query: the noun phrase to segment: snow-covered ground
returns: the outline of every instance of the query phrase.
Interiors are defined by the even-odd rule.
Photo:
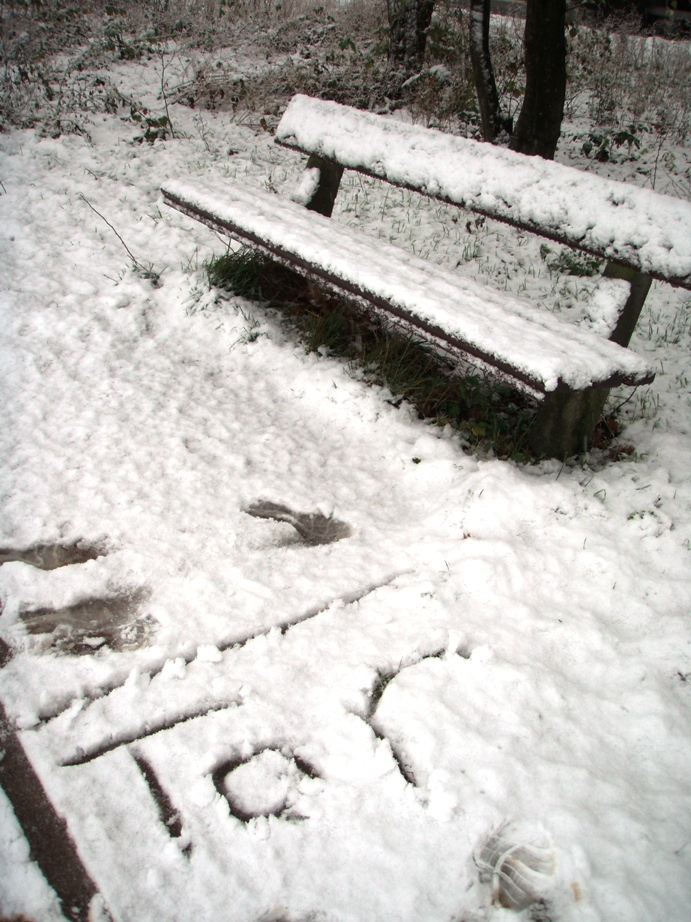
[[[451,429],[437,430],[352,377],[343,363],[303,352],[261,307],[208,290],[201,264],[227,245],[209,230],[162,206],[160,186],[171,178],[228,177],[287,195],[296,187],[303,160],[274,146],[265,130],[173,106],[177,138],[151,145],[133,143],[138,127],[114,114],[94,117],[90,137],[48,139],[20,130],[0,135],[2,550],[81,543],[84,561],[48,570],[17,559],[0,566],[1,634],[14,653],[0,673],[0,696],[52,801],[65,818],[84,864],[116,922],[319,920],[326,922],[450,922],[517,919],[563,922],[682,922],[691,902],[691,567],[691,389],[688,372],[689,296],[656,284],[631,347],[659,368],[655,384],[628,400],[623,437],[636,451],[618,464],[597,453],[577,461],[523,466],[471,454]],[[438,262],[576,318],[593,282],[549,274],[537,241],[361,177],[347,177],[334,219],[360,225]],[[61,917],[3,795],[0,806],[0,912],[51,921]],[[289,524],[250,516],[245,510],[261,500],[335,517],[351,531],[336,543],[309,545]],[[155,63],[122,65],[109,75],[160,111]],[[99,640],[97,603],[112,610],[107,644]],[[139,263],[161,275],[159,285],[136,271],[116,231]],[[68,617],[73,630],[29,632]],[[161,791],[180,819],[163,822]]]

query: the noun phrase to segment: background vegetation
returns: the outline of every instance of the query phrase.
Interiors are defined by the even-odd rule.
[[[47,134],[88,130],[88,113],[129,107],[143,119],[136,100],[122,99],[108,79],[107,68],[114,61],[158,57],[163,67],[174,53],[187,61],[185,78],[167,87],[166,98],[194,107],[229,111],[238,117],[251,112],[275,119],[294,92],[304,92],[376,111],[390,111],[404,106],[423,123],[477,136],[479,124],[468,37],[468,11],[456,0],[438,0],[420,70],[402,81],[400,72],[388,60],[388,25],[385,0],[353,0],[346,4],[323,0],[89,0],[0,0],[0,127],[36,127]],[[662,137],[684,142],[691,129],[691,71],[687,41],[641,41],[640,18],[612,16],[593,27],[574,20],[568,28],[567,116],[588,118],[591,126],[590,155],[602,158]],[[522,19],[497,19],[490,39],[502,109],[514,116],[520,106],[524,90]],[[250,49],[267,63],[256,74],[237,76],[219,54],[226,47]]]

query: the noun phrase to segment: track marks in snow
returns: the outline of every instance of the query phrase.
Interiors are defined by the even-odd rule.
[[[147,644],[158,624],[144,609],[150,595],[149,590],[139,587],[85,598],[64,607],[19,605],[19,617],[29,634],[43,638],[39,645],[40,652],[53,652],[75,655],[88,655],[105,646],[116,652],[137,649]],[[0,565],[18,562],[47,572],[70,566],[79,566],[107,555],[104,544],[91,544],[82,540],[67,544],[48,544],[38,543],[25,548],[0,547]]]
[[[360,601],[373,592],[390,584],[409,571],[397,571],[376,582],[361,586],[351,592],[335,597],[311,607],[297,617],[288,621],[275,623],[268,627],[239,636],[234,634],[214,646],[222,654],[228,650],[240,650],[253,641],[277,629],[283,636],[292,628],[328,611],[336,603],[347,605]],[[119,675],[111,681],[82,694],[78,698],[74,696],[60,702],[54,706],[43,709],[39,715],[39,724],[45,724],[57,718],[70,709],[78,699],[87,705],[112,693],[125,686],[130,679],[130,673],[126,676]],[[192,653],[182,654],[174,659],[190,666],[198,658],[201,650],[206,648],[200,647]],[[172,660],[168,658],[157,667],[147,670],[150,680],[161,673]],[[185,715],[184,720],[191,719]]]
[[[189,857],[192,850],[192,842],[184,842],[183,829],[180,813],[175,808],[159,779],[152,765],[136,748],[132,748],[130,752],[146,783],[158,808],[161,820],[171,838],[181,840],[181,851]]]
[[[223,761],[211,774],[215,789],[227,800],[232,816],[244,823],[249,823],[252,819],[271,816],[296,821],[308,819],[295,809],[305,779],[315,780],[321,777],[312,765],[286,746],[271,746],[258,749],[249,756]]]
[[[272,827],[281,842],[295,836],[309,843],[331,822],[355,822],[359,803],[382,797],[414,805],[418,816],[426,812],[426,791],[403,737],[389,738],[387,724],[378,722],[382,699],[395,709],[397,697],[385,698],[387,688],[414,665],[457,650],[441,605],[439,613],[416,579],[385,589],[362,606],[346,607],[343,597],[305,612],[301,617],[242,639],[223,651],[215,647],[200,648],[194,658],[169,660],[154,676],[133,673],[125,687],[70,713],[35,731],[46,755],[64,768],[66,780],[74,772],[75,784],[107,764],[86,765],[125,745],[148,789],[139,793],[154,807],[174,849],[187,858],[193,841],[194,855],[188,867],[193,878],[199,861],[211,853],[231,877],[246,838],[258,861],[262,856],[261,836]],[[395,574],[372,585],[360,586],[348,595],[351,604],[396,580]],[[279,692],[290,682],[295,694],[286,699]],[[419,611],[430,616],[420,631]],[[165,753],[177,753],[173,763],[165,762]]]
[[[391,682],[407,669],[428,659],[439,658],[448,652],[445,646],[434,653],[421,656],[411,661],[407,662],[395,671],[377,671],[377,678],[370,691],[366,713],[363,718],[377,738],[388,743],[393,757],[404,780],[413,787],[419,787],[412,767],[406,759],[398,746],[390,739],[386,735],[378,724],[376,718],[376,710],[385,691]]]
[[[156,734],[173,728],[181,724],[221,710],[225,710],[238,705],[239,702],[225,702],[212,705],[200,710],[189,713],[180,713],[149,722],[143,728],[139,727],[131,733],[109,734],[108,740],[96,745],[86,748],[78,747],[75,753],[59,763],[63,767],[77,766],[86,764],[122,746],[138,742]]]
[[[401,671],[393,673],[378,673],[378,679],[373,687],[370,697],[368,710],[365,720],[377,739],[388,743],[393,758],[396,763],[400,773],[406,782],[416,788],[417,782],[412,768],[402,755],[399,749],[382,731],[376,724],[375,716],[377,706],[387,686]]]
[[[326,516],[319,512],[313,513],[303,513],[297,512],[282,504],[265,501],[258,501],[247,507],[244,511],[249,515],[257,518],[270,519],[287,523],[293,526],[300,536],[307,544],[316,545],[332,543],[352,535],[353,531],[352,527],[346,523],[333,518],[333,515]]]

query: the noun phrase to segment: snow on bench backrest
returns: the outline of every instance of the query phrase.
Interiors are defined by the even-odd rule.
[[[338,162],[342,165],[439,198],[625,264],[650,275],[691,289],[691,204],[623,183],[607,179],[549,161],[417,126],[331,102],[298,95],[290,103],[275,133],[277,143]]]

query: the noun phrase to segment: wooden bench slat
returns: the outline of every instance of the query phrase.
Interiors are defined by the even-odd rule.
[[[301,270],[381,308],[438,345],[457,351],[470,361],[496,369],[523,389],[539,395],[563,389],[580,391],[590,387],[610,387],[622,383],[634,385],[651,382],[655,374],[642,357],[504,293],[491,290],[436,265],[428,263],[384,241],[374,239],[277,196],[229,183],[169,182],[163,190],[166,203],[232,237],[250,242]]]
[[[323,158],[349,168],[463,207],[629,267],[672,284],[691,289],[691,204],[683,201],[548,161],[366,112],[331,102],[298,95],[291,101],[277,129],[275,140],[283,146]]]

